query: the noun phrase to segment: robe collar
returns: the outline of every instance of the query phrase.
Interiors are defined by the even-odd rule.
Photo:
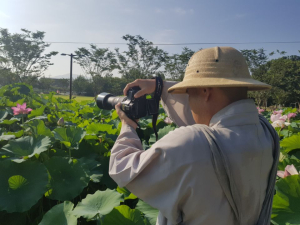
[[[252,99],[246,99],[244,100],[240,100],[232,103],[221,110],[214,115],[211,120],[209,126],[212,127],[227,127],[243,125],[258,124],[259,122],[258,111],[254,102]]]

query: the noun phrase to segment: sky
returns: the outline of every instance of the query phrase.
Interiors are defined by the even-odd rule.
[[[45,41],[57,42],[117,43],[126,43],[121,37],[127,34],[134,35],[140,35],[144,38],[155,43],[205,43],[268,42],[300,42],[300,31],[299,27],[300,15],[300,0],[254,0],[250,1],[240,0],[211,0],[207,1],[201,0],[74,0],[53,0],[49,1],[43,0],[0,0],[0,28],[6,28],[12,33],[20,33],[23,27],[31,31],[46,31]],[[51,61],[53,65],[45,72],[45,77],[53,77],[70,73],[70,58],[59,54],[64,53],[70,54],[81,47],[89,47],[89,44],[52,44],[47,51],[59,51],[58,55],[53,57]],[[299,55],[300,43],[290,44],[262,44],[212,44],[190,45],[188,47],[195,50],[217,46],[231,46],[237,49],[254,49],[263,48],[270,52],[276,50],[286,51],[288,55]],[[171,54],[180,53],[184,46],[158,46]],[[117,46],[122,51],[126,50],[126,45],[110,45],[106,44],[97,46],[114,50]],[[84,73],[76,63],[73,67],[73,74],[80,74]]]

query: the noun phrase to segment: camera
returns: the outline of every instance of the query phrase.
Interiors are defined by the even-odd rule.
[[[136,93],[141,89],[138,87],[132,87],[134,88],[130,88],[127,92],[127,96],[115,96],[109,93],[104,92],[99,94],[96,99],[97,106],[101,109],[110,110],[114,109],[116,104],[121,103],[121,108],[129,118],[133,119],[137,119],[150,115],[158,114],[159,106],[156,99],[152,98],[150,99],[145,95],[142,96],[138,98],[134,98],[135,93]]]

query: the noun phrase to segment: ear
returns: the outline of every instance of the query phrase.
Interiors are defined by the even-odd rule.
[[[212,92],[212,88],[203,88],[202,92],[203,91],[205,101],[208,102],[210,99]]]

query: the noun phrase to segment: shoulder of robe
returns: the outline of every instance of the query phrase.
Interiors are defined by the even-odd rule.
[[[154,147],[158,147],[158,148],[162,147],[166,149],[185,148],[188,150],[194,148],[198,148],[201,146],[206,148],[209,147],[208,144],[207,140],[205,136],[201,130],[197,126],[193,125],[189,126],[183,126],[172,131],[171,131],[152,146]]]

